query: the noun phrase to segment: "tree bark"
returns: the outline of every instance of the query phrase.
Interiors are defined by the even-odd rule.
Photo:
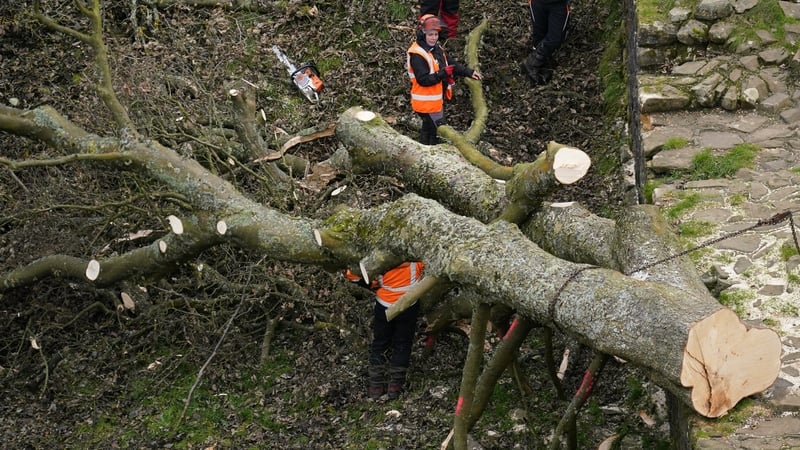
[[[703,416],[721,416],[743,397],[762,391],[775,380],[780,364],[780,340],[774,331],[749,328],[707,293],[701,295],[699,281],[689,284],[691,263],[675,260],[636,276],[650,279],[643,281],[611,269],[592,268],[556,258],[532,242],[514,225],[501,221],[489,225],[453,213],[433,201],[410,195],[397,202],[367,211],[342,210],[324,222],[287,216],[248,200],[227,182],[207,172],[199,164],[153,142],[123,142],[78,131],[71,134],[72,124],[48,108],[22,113],[0,109],[0,122],[18,126],[20,117],[48,116],[53,120],[23,121],[22,129],[33,135],[54,141],[77,153],[115,152],[120,168],[137,168],[184,195],[196,209],[194,218],[184,221],[195,226],[178,238],[169,235],[171,251],[184,256],[207,245],[226,243],[259,251],[273,259],[344,268],[361,249],[372,249],[426,262],[426,273],[471,288],[535,321],[564,331],[599,352],[618,356],[649,370],[653,379]],[[370,148],[348,137],[347,126],[336,129],[357,154],[381,159],[405,171],[413,164],[423,187],[446,198],[449,185],[472,186],[478,195],[468,197],[465,190],[453,188],[454,204],[476,211],[482,200],[499,209],[505,200],[495,181],[478,171],[453,172],[447,163],[460,161],[445,145],[424,152],[410,139],[393,135],[373,121],[348,127],[357,134],[374,134]],[[585,220],[596,223],[592,234],[584,237],[584,254],[571,254],[576,261],[599,261],[625,269],[655,259],[672,248],[651,237],[653,229],[661,239],[670,233],[658,223],[626,226],[584,215],[581,221],[550,206],[534,216],[534,221],[553,220],[547,232],[533,237],[538,241],[580,240],[569,234]],[[313,232],[319,228],[345,237],[340,249],[319,246]],[[152,257],[135,262],[137,274],[161,266],[162,253],[145,249]],[[22,280],[18,271],[2,277],[2,290],[42,280],[39,275]],[[108,269],[131,253],[101,261],[99,284],[113,271]],[[224,219],[228,232],[218,237],[214,224]],[[599,236],[617,245],[617,250],[597,246]],[[695,343],[707,341],[720,345],[710,349]],[[728,368],[759,367],[758,373]],[[738,344],[754,351],[745,353],[734,350]],[[452,179],[440,187],[442,172]],[[556,254],[565,250],[559,245],[549,245]],[[380,142],[391,142],[383,154]]]
[[[426,261],[426,272],[448,277],[454,283],[474,287],[488,298],[496,298],[522,315],[564,331],[599,352],[618,356],[650,371],[655,380],[700,414],[710,417],[722,416],[742,398],[766,389],[776,379],[780,365],[781,344],[778,335],[770,329],[748,328],[730,311],[708,295],[701,295],[661,283],[639,280],[609,269],[582,270],[583,266],[553,257],[525,237],[515,226],[502,222],[487,225],[449,212],[437,203],[411,194],[379,211],[346,213],[351,225],[345,225],[336,214],[331,219],[339,229],[366,230],[392,229],[391,233],[371,232],[365,246],[408,255],[410,259]],[[713,353],[706,347],[695,347],[697,338],[720,344]],[[758,371],[728,370],[747,366],[758,367]],[[735,350],[737,345],[755,349],[754,353]],[[681,381],[693,383],[684,387]],[[714,333],[722,336],[714,341]],[[413,239],[425,235],[425,240]]]

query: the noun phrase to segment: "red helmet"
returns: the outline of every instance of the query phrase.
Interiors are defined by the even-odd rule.
[[[419,18],[419,24],[418,29],[424,33],[431,31],[440,31],[444,28],[447,28],[440,19],[440,18],[432,14],[425,14]]]

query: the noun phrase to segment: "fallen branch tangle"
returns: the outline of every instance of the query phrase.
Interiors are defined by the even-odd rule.
[[[740,400],[772,385],[780,366],[781,341],[773,330],[750,328],[708,294],[689,260],[677,258],[626,277],[624,273],[675,253],[679,246],[655,207],[629,207],[616,222],[598,217],[575,204],[547,204],[544,199],[561,185],[577,181],[588,171],[589,159],[581,150],[553,142],[536,161],[511,168],[499,167],[470,147],[481,131],[482,119],[463,139],[444,127],[439,131],[457,144],[425,147],[393,130],[379,115],[354,107],[340,115],[335,135],[348,149],[352,171],[390,174],[401,178],[413,192],[397,201],[366,210],[342,209],[323,221],[289,216],[249,200],[231,184],[173,150],[131,134],[127,141],[92,135],[46,106],[28,111],[0,106],[0,130],[29,137],[75,155],[113,154],[114,169],[139,171],[182,195],[193,211],[177,213],[164,237],[150,245],[117,256],[97,259],[52,255],[0,276],[0,293],[55,277],[77,279],[102,287],[148,275],[164,275],[209,247],[225,244],[258,252],[271,259],[339,269],[358,264],[365,278],[371,279],[400,260],[424,260],[427,280],[411,295],[464,303],[473,297],[475,322],[452,438],[456,448],[464,448],[467,433],[480,417],[496,382],[531,329],[540,325],[564,332],[603,355],[615,355],[647,370],[656,382],[699,414],[719,418]],[[480,372],[483,330],[490,311],[487,300],[516,312],[517,320],[493,358]],[[105,82],[105,98],[120,128],[128,128],[130,120]],[[250,127],[241,127],[255,157],[264,157],[263,143]],[[94,37],[87,40],[100,54],[98,65],[106,64],[105,47]],[[238,91],[230,93],[242,112],[252,109]],[[470,35],[468,46],[473,55],[483,26]],[[448,288],[460,286],[463,296],[454,300]],[[476,108],[484,118],[485,106],[480,97]],[[11,169],[22,166],[12,161],[0,160]],[[469,88],[481,92],[476,81]]]

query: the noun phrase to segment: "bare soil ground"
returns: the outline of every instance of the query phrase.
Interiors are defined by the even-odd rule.
[[[149,297],[132,312],[115,312],[112,291],[97,292],[76,284],[49,280],[30,290],[9,292],[0,299],[0,438],[7,448],[265,448],[286,449],[437,448],[450,429],[468,340],[458,331],[444,333],[431,355],[424,355],[421,332],[407,393],[399,401],[368,402],[364,387],[371,295],[343,282],[341,274],[260,260],[257,254],[215,248],[161,281],[143,282]],[[330,123],[345,109],[356,104],[375,110],[411,136],[418,134],[406,99],[408,84],[403,67],[413,28],[414,2],[341,2],[262,4],[260,13],[178,5],[158,10],[144,2],[117,1],[105,2],[106,32],[118,93],[143,131],[216,169],[225,170],[226,143],[175,124],[185,122],[230,131],[226,89],[245,83],[259,87],[259,104],[268,119],[267,139]],[[464,36],[485,17],[491,22],[478,52],[490,114],[481,147],[503,164],[531,161],[552,140],[581,147],[599,164],[614,167],[622,140],[619,118],[609,117],[598,72],[610,11],[600,0],[574,5],[572,33],[559,55],[555,76],[549,85],[532,88],[518,68],[529,48],[529,17],[525,3],[462,1],[461,37],[446,44],[452,54],[463,61]],[[5,272],[47,254],[100,255],[137,248],[144,241],[116,239],[140,229],[163,229],[163,218],[152,217],[166,205],[131,197],[147,180],[70,165],[17,171],[0,179],[0,270]],[[96,76],[91,51],[73,37],[49,31],[31,18],[31,1],[16,1],[0,5],[0,102],[26,108],[49,104],[92,132],[107,134],[110,116],[94,91]],[[564,407],[545,374],[541,332],[536,331],[520,350],[520,378],[504,377],[487,412],[474,433],[486,449],[543,448]],[[614,432],[635,434],[656,447],[664,429],[645,429],[636,412],[645,390],[632,370],[612,361],[597,388],[597,399],[583,417],[578,448],[591,448]],[[618,172],[597,170],[597,164],[586,179],[557,194],[552,201],[580,201],[599,213],[611,213],[623,203]],[[277,43],[297,62],[315,59],[327,84],[319,105],[303,101],[269,48]],[[347,174],[348,194],[338,199],[363,207],[396,198],[405,192],[397,180]],[[305,193],[296,201],[270,199],[262,179],[233,171],[226,175],[255,197],[302,214],[324,216],[333,203]],[[52,151],[0,133],[1,156],[15,159],[53,157]],[[459,131],[468,128],[473,113],[467,90],[462,84],[453,103],[447,106],[448,123]],[[571,347],[573,364],[566,381],[567,391],[575,389],[591,354],[557,335],[556,351]],[[300,145],[296,151],[311,160],[326,158],[338,148],[334,139]],[[86,26],[66,4],[45,1],[45,9],[67,26]],[[203,263],[220,281],[201,280],[195,268]],[[113,206],[110,199],[131,203]]]

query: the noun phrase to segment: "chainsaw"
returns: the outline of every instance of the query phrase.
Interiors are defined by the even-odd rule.
[[[286,66],[292,80],[309,101],[314,102],[319,101],[319,94],[322,90],[324,85],[319,76],[319,73],[314,63],[308,62],[302,63],[299,68],[294,65],[278,46],[274,45],[271,48],[279,60]]]

